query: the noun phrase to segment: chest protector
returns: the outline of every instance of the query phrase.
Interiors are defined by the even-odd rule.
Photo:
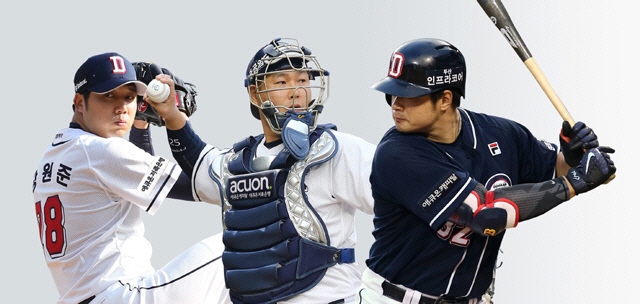
[[[351,263],[355,261],[353,248],[340,249],[330,246],[330,240],[324,223],[308,200],[305,191],[304,177],[312,167],[330,160],[337,152],[337,142],[333,134],[324,126],[319,126],[310,136],[310,148],[307,156],[299,160],[291,156],[287,148],[275,156],[254,159],[256,147],[263,137],[251,137],[235,145],[233,150],[218,157],[212,164],[209,171],[211,177],[221,188],[224,227],[223,240],[225,247],[222,258],[225,270],[225,280],[233,303],[274,303],[310,289],[322,279],[328,268],[338,263]]]

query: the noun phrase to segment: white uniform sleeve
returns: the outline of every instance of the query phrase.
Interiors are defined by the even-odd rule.
[[[205,202],[221,206],[222,205],[221,190],[221,185],[216,180],[212,179],[209,172],[211,163],[219,156],[228,151],[229,150],[222,150],[206,144],[200,155],[193,172],[192,181],[192,189],[193,195],[196,200]]]
[[[93,171],[96,177],[108,191],[116,195],[113,199],[117,201],[119,197],[136,205],[153,215],[165,199],[181,172],[180,166],[163,157],[150,155],[123,138],[102,138],[94,137],[90,142],[85,142],[84,147],[90,167]]]
[[[333,132],[338,141],[338,150],[336,155],[332,160],[332,172],[333,190],[338,199],[351,205],[355,208],[368,214],[373,214],[374,201],[372,195],[370,180],[372,162],[376,146],[358,137],[345,133]]]

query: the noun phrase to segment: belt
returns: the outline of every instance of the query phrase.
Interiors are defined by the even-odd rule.
[[[96,296],[94,295],[90,297],[78,303],[81,304],[89,304]]]
[[[402,303],[407,290],[401,287],[395,285],[385,280],[382,283],[383,294],[384,296],[396,301]],[[435,299],[427,297],[422,295],[418,303],[421,304],[466,304],[470,301],[467,299],[443,298]]]

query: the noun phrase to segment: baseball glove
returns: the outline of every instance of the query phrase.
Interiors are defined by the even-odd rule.
[[[159,74],[165,74],[171,76],[175,83],[176,99],[176,106],[189,117],[196,111],[197,107],[195,98],[197,94],[195,85],[185,82],[171,73],[168,69],[162,68],[155,64],[150,62],[135,62],[133,65],[136,71],[136,75],[138,80],[147,84]],[[157,126],[163,126],[165,125],[164,121],[154,108],[150,106],[144,101],[142,96],[138,96],[136,119],[143,120],[148,122]]]

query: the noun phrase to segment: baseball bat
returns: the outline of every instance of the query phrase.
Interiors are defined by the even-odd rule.
[[[568,121],[572,127],[576,123],[542,72],[517,30],[501,0],[477,0],[481,7],[503,35],[532,74],[560,115],[562,119]],[[608,183],[615,178],[615,173],[604,183]]]
[[[568,121],[572,127],[576,123],[548,81],[538,65],[535,61],[529,50],[519,34],[501,0],[477,0],[482,8],[506,39],[532,74],[560,115],[562,119]]]

